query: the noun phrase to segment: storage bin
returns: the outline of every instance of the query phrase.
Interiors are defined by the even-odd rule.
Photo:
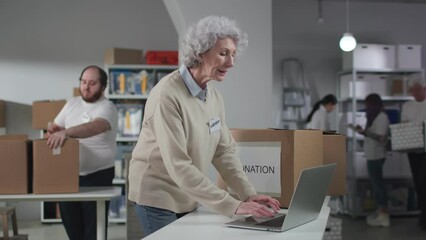
[[[373,69],[371,70],[380,69],[394,69],[396,66],[396,47],[393,45],[375,44],[371,44],[359,43],[353,51],[349,52],[343,52],[343,69]]]
[[[147,51],[145,56],[146,60],[146,64],[155,65],[177,65],[178,63],[178,51]]]
[[[397,68],[402,69],[418,69],[422,67],[421,64],[421,45],[398,45],[397,48]]]
[[[120,137],[135,137],[139,136],[140,131],[142,124],[143,110],[144,104],[117,104],[118,119],[118,123],[117,136]]]
[[[376,93],[382,96],[386,96],[389,95],[387,90],[388,88],[388,82],[384,76],[371,74],[358,74],[355,83],[355,96],[353,94],[353,89],[354,85],[352,79],[352,74],[343,75],[340,80],[340,97],[342,99],[355,97],[359,99],[363,100],[368,95],[372,93]]]

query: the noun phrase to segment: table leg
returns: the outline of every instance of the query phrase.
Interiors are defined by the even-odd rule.
[[[105,207],[106,201],[104,200],[99,200],[97,201],[96,202],[97,221],[97,240],[106,240],[105,231]]]

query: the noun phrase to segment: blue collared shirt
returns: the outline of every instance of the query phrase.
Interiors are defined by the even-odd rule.
[[[179,69],[179,71],[183,78],[186,86],[190,92],[192,96],[199,98],[202,101],[206,101],[207,89],[207,87],[203,90],[195,81],[189,71],[185,65],[181,65]]]

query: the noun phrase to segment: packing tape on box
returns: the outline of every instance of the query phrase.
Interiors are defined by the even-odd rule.
[[[53,155],[60,155],[61,153],[61,147],[57,147],[53,149],[52,152]]]

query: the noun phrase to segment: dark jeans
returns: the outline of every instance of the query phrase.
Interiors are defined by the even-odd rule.
[[[182,213],[178,214],[174,212],[164,209],[135,204],[135,210],[137,215],[139,219],[144,233],[144,237],[145,237],[151,234],[169,224],[188,213]]]
[[[383,177],[383,165],[385,161],[385,159],[378,159],[376,160],[367,160],[367,166],[369,178],[371,183],[372,183],[374,195],[374,198],[377,204],[380,208],[387,208],[388,199],[386,190]]]
[[[426,225],[426,153],[408,153],[408,157],[410,165],[413,180],[415,189],[417,194],[417,199],[418,207],[421,211],[420,218]]]
[[[68,236],[70,240],[96,240],[96,201],[87,202],[63,202],[59,203],[62,221]],[[112,186],[112,182],[114,175],[114,167],[103,170],[84,176],[79,176],[79,187],[96,186]],[[106,202],[106,213],[105,211],[106,221],[108,218],[109,202]],[[106,229],[105,236],[107,236],[107,220],[105,223]]]

